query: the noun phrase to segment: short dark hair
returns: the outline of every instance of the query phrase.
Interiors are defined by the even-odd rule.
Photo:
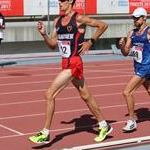
[[[3,17],[3,15],[0,11],[0,16]]]

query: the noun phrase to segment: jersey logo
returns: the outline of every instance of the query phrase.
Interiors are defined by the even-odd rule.
[[[71,26],[67,26],[67,31],[70,32],[71,32],[73,27]]]

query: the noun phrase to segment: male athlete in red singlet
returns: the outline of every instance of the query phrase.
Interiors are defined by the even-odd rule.
[[[49,141],[50,130],[49,130],[52,120],[55,108],[55,99],[58,93],[62,91],[70,82],[75,86],[79,93],[81,97],[87,105],[89,109],[98,121],[100,131],[98,136],[94,140],[98,142],[103,141],[106,137],[112,130],[110,126],[103,118],[100,111],[99,107],[94,98],[89,91],[86,85],[85,80],[83,76],[83,63],[80,55],[84,54],[85,51],[89,50],[92,45],[102,34],[107,28],[107,24],[100,21],[88,17],[84,15],[81,15],[73,11],[73,6],[76,0],[59,0],[59,3],[61,11],[64,11],[64,15],[59,17],[54,20],[53,29],[50,39],[47,35],[43,23],[41,22],[38,23],[38,31],[40,32],[48,46],[54,50],[58,43],[59,50],[62,56],[62,70],[56,77],[51,85],[48,89],[46,93],[46,116],[44,128],[36,135],[28,138],[29,140],[35,143],[48,143]],[[91,39],[87,41],[84,40],[85,28],[86,26],[95,27],[96,30],[91,37]]]

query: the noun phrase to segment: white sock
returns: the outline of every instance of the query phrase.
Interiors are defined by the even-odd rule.
[[[41,131],[43,131],[45,135],[49,135],[50,134],[50,130],[45,128]]]
[[[107,122],[104,120],[98,123],[98,124],[100,128],[107,127]]]
[[[136,120],[134,119],[128,119],[134,123],[136,123]]]

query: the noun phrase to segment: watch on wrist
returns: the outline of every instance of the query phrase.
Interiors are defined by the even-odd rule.
[[[40,34],[43,36],[47,36],[47,34],[45,32],[44,34]]]
[[[93,45],[94,45],[96,40],[94,38],[90,38],[90,40],[92,44]]]

